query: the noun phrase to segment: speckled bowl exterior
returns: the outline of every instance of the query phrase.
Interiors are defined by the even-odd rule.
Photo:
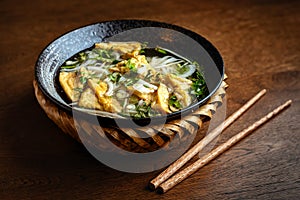
[[[65,111],[72,113],[72,108],[62,97],[59,91],[59,87],[56,81],[60,66],[68,59],[77,53],[93,46],[95,42],[110,41],[132,41],[147,42],[151,45],[156,45],[171,49],[185,56],[197,61],[203,68],[205,78],[209,91],[209,95],[205,98],[180,111],[172,113],[167,115],[167,121],[191,112],[207,101],[216,91],[222,82],[224,74],[224,66],[222,58],[217,49],[205,38],[194,32],[179,26],[156,21],[142,20],[116,20],[114,21],[106,21],[84,26],[69,32],[59,37],[52,42],[42,51],[37,60],[35,68],[35,77],[39,87],[44,94],[59,107]],[[114,124],[114,119],[99,116],[99,122],[105,126]],[[149,123],[149,119],[136,120],[137,123],[144,124]],[[151,119],[159,123],[162,118],[158,116]],[[123,124],[126,126],[126,119],[120,119],[122,123],[118,123],[118,125]],[[88,114],[81,113],[83,117],[88,117]]]

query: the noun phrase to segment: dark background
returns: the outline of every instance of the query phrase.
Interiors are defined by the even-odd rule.
[[[257,0],[253,1],[190,1],[182,0],[100,1],[87,0],[83,1],[50,1],[34,0],[30,1],[0,0],[0,7],[0,86],[0,199],[297,199],[300,191],[300,127],[299,122],[300,114],[300,83],[300,38],[300,1]],[[227,115],[231,114],[262,88],[268,89],[265,97],[221,136],[219,143],[226,141],[229,137],[256,120],[275,107],[289,99],[293,99],[293,104],[290,108],[196,173],[175,188],[163,195],[159,195],[146,189],[147,182],[155,177],[160,171],[143,174],[132,174],[116,171],[105,166],[93,158],[82,145],[63,133],[44,113],[35,99],[32,84],[34,77],[34,66],[39,53],[53,40],[66,32],[84,25],[105,20],[124,19],[128,18],[157,20],[182,26],[200,34],[212,42],[220,51],[224,59],[229,87],[227,91]]]

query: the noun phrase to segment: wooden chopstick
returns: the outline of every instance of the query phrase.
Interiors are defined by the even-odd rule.
[[[251,133],[259,127],[265,123],[280,112],[281,111],[289,106],[292,102],[291,100],[290,100],[275,109],[257,121],[247,128],[243,130],[215,149],[200,159],[199,159],[195,162],[163,183],[158,187],[158,191],[162,193],[166,192],[182,181],[202,167],[221,154],[231,147],[239,141]]]
[[[224,122],[214,129],[199,142],[188,151],[184,154],[176,161],[172,164],[149,183],[149,187],[151,190],[155,190],[159,185],[165,181],[171,176],[185,164],[198,153],[208,144],[213,140],[219,135],[221,131],[225,129],[231,124],[247,110],[256,102],[266,93],[266,89],[263,89],[239,109],[225,120]]]

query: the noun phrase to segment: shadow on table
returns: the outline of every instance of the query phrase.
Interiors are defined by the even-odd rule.
[[[67,193],[85,193],[99,191],[115,185],[117,180],[119,184],[126,184],[129,177],[130,179],[144,175],[140,174],[130,174],[117,171],[106,166],[98,161],[80,144],[72,138],[64,133],[50,120],[39,106],[33,93],[27,93],[20,97],[14,102],[5,106],[2,118],[3,131],[0,136],[5,158],[1,168],[9,172],[0,175],[6,184],[2,185],[7,192],[11,191],[13,195],[15,188],[19,192],[23,190],[28,194],[28,189],[39,193],[50,192],[58,189]],[[145,185],[137,184],[137,187],[144,188],[147,183],[146,180]]]

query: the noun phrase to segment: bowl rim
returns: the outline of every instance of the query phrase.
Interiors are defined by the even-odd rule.
[[[49,46],[62,37],[70,33],[80,29],[100,24],[111,23],[139,22],[144,23],[150,23],[152,26],[144,26],[147,27],[162,27],[178,31],[190,37],[193,35],[198,37],[205,42],[204,50],[211,56],[211,52],[207,51],[208,46],[213,52],[214,56],[218,58],[218,60],[221,70],[218,67],[220,74],[220,79],[215,87],[209,93],[206,97],[195,103],[178,111],[165,115],[159,116],[155,116],[150,118],[146,118],[134,119],[130,117],[122,118],[112,118],[101,116],[97,116],[99,122],[101,121],[104,123],[100,123],[104,126],[116,126],[114,121],[118,121],[122,124],[128,122],[128,120],[132,120],[136,123],[141,125],[145,125],[149,124],[149,119],[152,123],[152,120],[156,121],[159,125],[160,122],[165,122],[165,118],[168,121],[175,119],[178,115],[183,116],[190,113],[195,111],[200,106],[207,102],[212,95],[218,90],[222,83],[225,73],[224,61],[219,51],[211,42],[201,35],[193,31],[178,25],[172,23],[168,23],[160,21],[143,19],[117,19],[113,20],[107,20],[91,23],[74,28],[56,37],[47,44],[40,52],[35,63],[35,72],[34,76],[39,88],[46,97],[50,99],[51,102],[55,104],[59,107],[64,111],[71,115],[75,112],[79,114],[82,117],[88,119],[91,115],[91,114],[73,109],[72,107],[62,103],[49,93],[47,89],[43,85],[41,82],[41,76],[39,76],[38,63],[41,56]],[[109,124],[106,124],[108,119]],[[202,42],[200,46],[203,46]],[[216,61],[213,59],[214,63]],[[154,24],[157,26],[152,25]]]

